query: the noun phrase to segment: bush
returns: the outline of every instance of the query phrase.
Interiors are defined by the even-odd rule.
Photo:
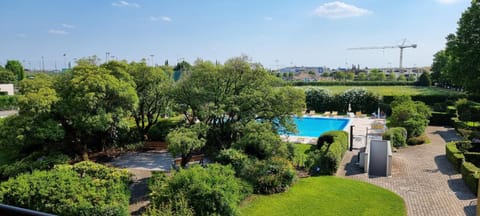
[[[416,137],[412,137],[407,139],[407,144],[410,145],[419,145],[423,144],[430,143],[430,140],[426,134],[422,134],[422,135]]]
[[[284,143],[282,141],[278,134],[274,132],[272,125],[269,123],[260,123],[252,121],[247,124],[244,129],[241,137],[233,146],[234,148],[243,150],[247,155],[253,156],[261,160],[266,159],[273,157],[288,157],[288,152],[287,145]]]
[[[464,158],[464,156],[461,151],[459,151],[457,147],[456,142],[450,142],[446,144],[446,156],[447,158],[452,164],[455,169],[455,170],[459,171],[463,162]]]
[[[0,179],[6,179],[17,176],[22,173],[31,172],[35,170],[46,170],[50,169],[54,167],[54,165],[61,164],[66,164],[70,159],[68,156],[60,153],[55,153],[35,152],[24,158],[11,164],[7,164],[0,166]]]
[[[121,181],[116,180],[116,177],[123,176],[126,171],[118,171],[115,169],[108,168],[89,162],[83,162],[82,166],[101,166],[105,169],[111,169],[111,173],[115,173],[111,179],[104,179],[89,175],[90,171],[82,174],[75,171],[75,166],[67,165],[61,165],[49,171],[35,171],[30,174],[23,174],[9,180],[0,184],[0,203],[26,208],[39,211],[61,215],[128,215],[129,196],[128,185]]]
[[[310,152],[307,158],[306,165],[308,168],[311,175],[331,175],[335,174],[339,166],[344,155],[348,148],[348,133],[344,131],[330,131],[321,135],[324,136],[334,136],[334,141],[328,145],[324,145],[319,149]]]
[[[429,124],[432,125],[442,126],[451,125],[451,118],[454,117],[450,114],[445,112],[432,112],[432,115],[429,120]]]
[[[0,110],[8,110],[17,109],[18,107],[18,103],[17,98],[16,96],[0,95]]]
[[[179,117],[174,117],[166,119],[162,119],[157,122],[149,131],[147,136],[149,140],[156,141],[166,141],[166,137],[170,131],[171,131],[179,127],[183,122],[183,118],[181,116]]]
[[[286,191],[296,178],[296,173],[294,168],[291,163],[287,160],[283,158],[274,157],[266,160],[257,160],[247,166],[242,173],[242,178],[245,179],[253,185],[255,193],[266,194],[280,193],[281,192]]]
[[[407,145],[406,141],[407,137],[407,132],[405,128],[399,127],[395,127],[397,128],[391,128],[384,133],[383,135],[383,139],[386,140],[390,140],[391,144],[395,147],[397,148],[399,147],[403,147]]]
[[[332,105],[333,99],[332,95],[330,91],[326,89],[314,87],[310,87],[305,89],[306,101],[306,106],[308,110],[314,110],[317,112],[331,111],[333,107]]]
[[[473,164],[477,167],[480,167],[480,153],[478,152],[466,152],[464,153],[465,161],[468,162],[469,162]]]
[[[334,86],[338,85],[353,86],[406,86],[413,85],[416,83],[409,81],[356,81],[352,82],[334,81],[326,81],[310,82],[296,81],[298,82],[293,82],[291,83],[295,86]]]
[[[216,160],[217,162],[223,165],[228,165],[230,164],[235,171],[237,176],[239,176],[241,171],[244,169],[249,160],[247,155],[242,152],[242,151],[230,148],[231,149],[221,150],[220,153],[217,155]]]
[[[464,162],[461,167],[461,171],[460,171],[465,182],[468,187],[472,192],[472,193],[477,194],[478,188],[478,184],[480,172],[480,169],[473,164],[469,162]]]
[[[181,169],[177,172],[174,172],[170,178],[162,174],[153,175],[149,183],[151,202],[154,207],[159,207],[171,203],[171,199],[177,197],[176,194],[183,194],[185,200],[195,213],[195,215],[203,216],[204,215],[234,215],[238,214],[238,205],[252,190],[250,186],[234,176],[234,170],[229,166],[225,166],[218,164],[211,164],[204,168],[197,166],[193,166],[188,169]]]
[[[392,114],[390,118],[390,124],[395,127],[404,127],[407,131],[407,136],[410,138],[419,136],[423,134],[428,124],[428,120],[431,116],[431,109],[422,102],[416,102],[412,101],[410,97],[402,96],[404,97],[398,97],[391,103],[392,109]]]
[[[338,96],[337,104],[337,108],[350,104],[352,110],[361,111],[364,113],[368,113],[375,112],[377,109],[380,101],[380,97],[367,90],[364,88],[354,88],[347,90]],[[347,111],[347,107],[345,107],[344,111]]]

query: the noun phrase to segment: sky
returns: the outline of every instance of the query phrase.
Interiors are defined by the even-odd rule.
[[[108,51],[110,59],[124,59],[130,61],[145,59],[151,64],[163,64],[167,59],[171,65],[183,60],[191,62],[200,59],[223,62],[232,57],[247,55],[253,61],[273,69],[292,66],[324,66],[334,68],[355,65],[362,67],[398,67],[400,49],[346,50],[355,47],[400,45],[406,38],[406,44],[418,44],[417,49],[405,48],[403,67],[430,66],[434,53],[444,48],[446,35],[456,32],[457,21],[470,4],[470,0],[343,0],[339,1],[323,0],[128,0],[0,0],[0,64],[4,65],[8,59],[20,60],[28,69],[41,69],[42,55],[46,69],[61,69],[76,59],[96,55],[104,62]]]

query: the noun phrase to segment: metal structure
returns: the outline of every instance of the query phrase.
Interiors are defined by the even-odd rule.
[[[364,47],[350,48],[346,50],[356,50],[375,49],[386,49],[399,48],[400,50],[400,55],[399,68],[401,73],[403,73],[403,49],[408,48],[417,48],[417,44],[406,44],[406,39],[404,39],[402,43],[403,44],[391,46],[376,46]]]

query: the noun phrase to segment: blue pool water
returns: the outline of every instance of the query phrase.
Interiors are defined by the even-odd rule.
[[[294,120],[297,126],[298,134],[290,134],[292,135],[299,136],[314,137],[318,137],[325,132],[333,130],[343,130],[347,125],[349,121],[348,119],[326,118],[319,118],[305,117],[301,118],[295,117]]]

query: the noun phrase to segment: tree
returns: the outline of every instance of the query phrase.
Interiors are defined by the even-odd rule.
[[[283,144],[281,139],[273,129],[271,123],[260,123],[253,121],[247,124],[242,132],[241,138],[235,143],[234,147],[238,149],[242,149],[245,153],[251,156],[254,156],[261,160],[273,157],[275,156],[280,157],[286,157],[286,145]]]
[[[478,44],[480,32],[480,2],[477,0],[472,0],[471,5],[462,15],[458,23],[456,34],[447,36],[446,55],[450,57],[448,63],[448,72],[454,84],[464,87],[467,91],[474,93],[480,93],[480,88],[478,88],[478,83],[480,83],[480,60],[480,42]]]
[[[359,72],[358,76],[358,80],[361,81],[366,81],[367,79],[367,74],[364,72]]]
[[[393,72],[392,71],[389,75],[388,80],[392,81],[396,81],[397,79],[396,74]]]
[[[173,69],[174,73],[173,78],[175,81],[179,80],[181,78],[182,74],[188,72],[192,67],[192,65],[185,61],[184,61],[177,63],[177,64]]]
[[[331,74],[328,72],[324,72],[320,75],[323,77],[329,77]]]
[[[346,79],[349,80],[354,80],[355,76],[355,73],[353,72],[348,72],[346,76]]]
[[[407,136],[410,138],[419,136],[423,134],[429,122],[429,118],[431,117],[431,111],[429,107],[422,102],[415,101],[417,102],[412,101],[410,97],[406,96],[402,96],[396,98],[391,104],[392,110],[392,114],[390,118],[391,126],[398,127],[404,127],[407,131]]]
[[[199,123],[201,124],[196,124],[188,128],[183,127],[170,132],[167,136],[168,149],[174,156],[180,155],[182,159],[181,162],[181,166],[185,167],[187,163],[191,160],[194,152],[199,150],[204,147],[206,142],[205,137],[207,128],[206,125]]]
[[[448,70],[447,72],[449,59],[445,50],[442,50],[437,52],[434,56],[433,62],[431,68],[432,73],[431,76],[433,82],[442,83],[448,82],[451,78],[448,78]]]
[[[15,75],[14,73],[8,70],[7,70],[1,66],[0,67],[0,84],[6,84],[11,83],[16,80]]]
[[[178,82],[175,87],[175,100],[179,107],[179,111],[184,114],[187,124],[192,125],[197,121],[203,122],[209,126],[207,147],[211,147],[217,151],[224,148],[229,148],[232,142],[238,139],[240,129],[249,122],[256,119],[273,122],[277,125],[288,125],[293,122],[291,115],[301,113],[305,105],[305,95],[303,90],[287,86],[273,75],[265,70],[260,64],[248,62],[248,58],[244,56],[230,59],[223,65],[201,60],[197,60],[191,71]]]
[[[384,72],[377,69],[374,69],[370,71],[368,75],[368,79],[371,81],[384,81],[386,78],[386,76]]]
[[[21,63],[17,60],[8,60],[5,66],[5,69],[10,71],[15,74],[17,82],[23,79],[24,77],[24,69]]]
[[[113,72],[103,67],[99,67],[92,64],[88,61],[82,62],[70,71],[61,75],[59,78],[56,89],[61,99],[57,104],[55,109],[57,117],[60,121],[66,133],[65,142],[74,144],[73,148],[78,153],[82,153],[85,160],[88,158],[87,151],[89,147],[98,149],[106,146],[112,143],[116,140],[118,129],[127,126],[126,120],[136,108],[138,103],[138,99],[135,90],[130,81],[124,80],[128,77],[116,77]]]
[[[149,67],[143,61],[142,63],[131,63],[128,69],[135,83],[137,96],[139,97],[137,109],[133,114],[138,132],[141,136],[141,141],[148,140],[147,135],[150,128],[158,122],[159,117],[167,115],[172,103],[170,92],[173,86],[173,81],[160,67]]]
[[[400,74],[397,79],[398,81],[402,81],[402,82],[407,80],[404,74]]]
[[[425,86],[430,87],[432,83],[430,76],[431,75],[427,72],[423,72],[421,76],[420,75],[418,82],[417,80],[417,85],[421,86]]]

